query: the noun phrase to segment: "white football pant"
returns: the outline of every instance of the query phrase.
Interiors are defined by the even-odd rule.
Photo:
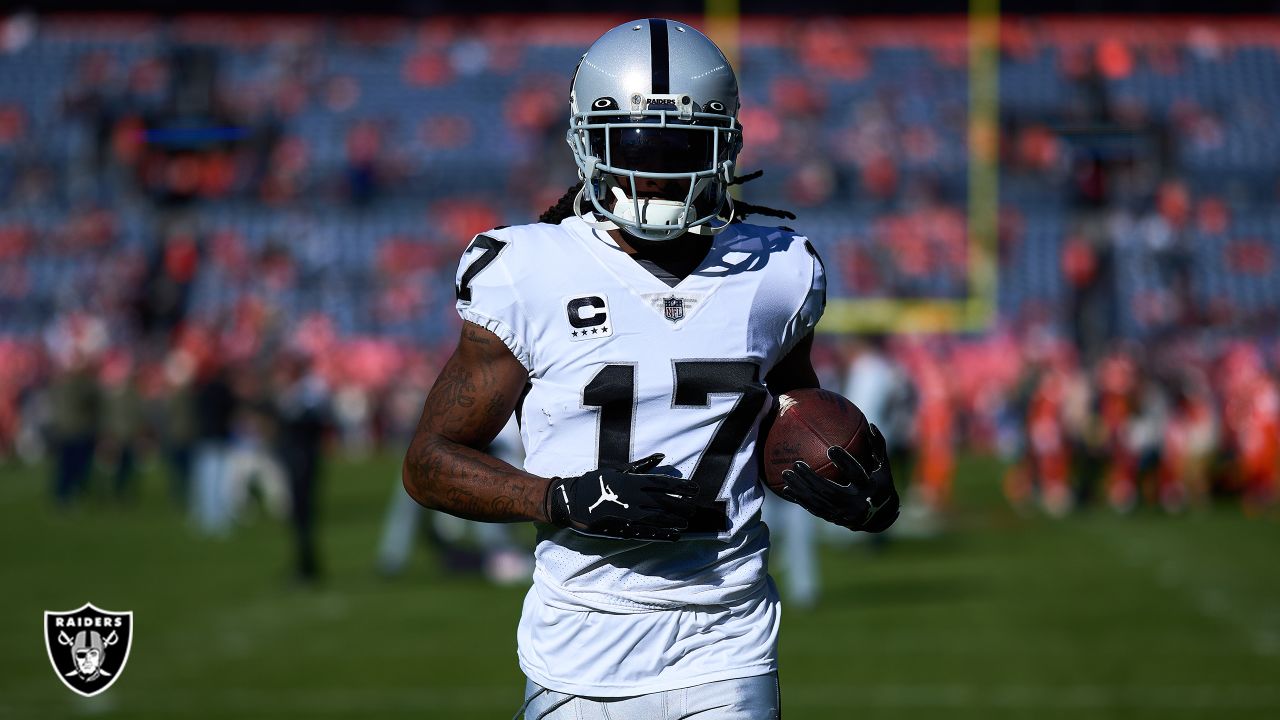
[[[526,720],[683,720],[690,717],[699,720],[781,720],[779,679],[775,672],[764,675],[707,683],[691,687],[631,697],[616,698],[582,697],[549,690],[527,680],[525,695],[527,705],[522,716]]]

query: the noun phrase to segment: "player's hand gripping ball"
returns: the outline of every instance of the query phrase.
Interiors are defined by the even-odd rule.
[[[765,479],[770,488],[784,498],[800,505],[819,517],[854,530],[877,532],[887,529],[899,515],[899,501],[889,465],[884,438],[879,431],[852,402],[836,393],[819,389],[801,389],[779,396],[777,413],[765,439],[763,453]]]

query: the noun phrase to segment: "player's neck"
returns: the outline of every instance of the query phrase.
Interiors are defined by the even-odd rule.
[[[703,262],[714,240],[713,236],[693,233],[687,233],[671,240],[661,241],[645,240],[615,229],[608,232],[621,250],[625,252],[651,272],[660,269],[659,277],[669,282],[670,278],[679,279],[685,278]]]
[[[607,232],[621,250],[630,255],[653,259],[695,255],[701,260],[710,248],[713,240],[712,236],[693,233],[686,233],[668,240],[658,241],[642,239],[618,229],[612,229]]]

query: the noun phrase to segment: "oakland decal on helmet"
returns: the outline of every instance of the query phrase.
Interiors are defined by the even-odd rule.
[[[46,649],[56,674],[70,690],[89,698],[104,691],[118,679],[128,659],[132,639],[133,613],[105,611],[87,603],[76,610],[60,612],[48,611],[44,612]]]

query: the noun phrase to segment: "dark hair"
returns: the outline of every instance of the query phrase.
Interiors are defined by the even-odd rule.
[[[580,181],[572,186],[550,207],[539,216],[538,221],[543,223],[557,224],[569,217],[574,216],[574,202],[584,183]],[[755,214],[784,219],[794,220],[796,216],[791,212],[753,204],[740,200],[734,201],[735,211],[733,222],[742,222],[750,215]],[[755,179],[763,175],[763,169],[743,176],[735,176],[729,185],[740,185]]]
[[[579,181],[573,185],[550,207],[539,216],[538,221],[542,223],[557,224],[566,219],[575,215],[573,207],[576,197],[583,187],[583,182]]]

